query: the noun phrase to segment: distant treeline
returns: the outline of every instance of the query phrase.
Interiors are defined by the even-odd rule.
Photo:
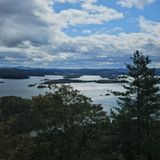
[[[11,68],[0,68],[0,78],[13,79],[22,79],[29,78],[29,76],[36,76],[53,75],[63,75],[68,76],[72,75],[76,76],[87,75],[99,75],[103,77],[113,78],[119,75],[127,73],[127,70],[125,69],[35,69],[29,68],[29,69]]]
[[[62,75],[75,77],[83,75],[99,75],[104,78],[106,77],[109,78],[115,78],[120,75],[125,74],[127,73],[127,69],[121,69],[123,68],[115,69],[57,69],[51,68],[45,69],[41,68],[37,69],[33,68],[28,68],[24,69],[18,68],[0,68],[0,78],[9,79],[25,79],[30,77],[31,76],[36,76],[53,75]],[[160,75],[160,69],[156,69],[156,74],[159,75]]]

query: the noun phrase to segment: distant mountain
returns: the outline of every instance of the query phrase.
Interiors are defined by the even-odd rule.
[[[66,69],[48,68],[35,68],[23,67],[19,66],[21,67],[11,68],[0,68],[0,78],[11,79],[22,79],[29,78],[29,76],[36,76],[53,75],[100,75],[101,77],[114,78],[120,75],[125,74],[127,73],[127,69],[122,68],[116,69]],[[157,75],[160,75],[160,69],[157,69],[156,72]]]

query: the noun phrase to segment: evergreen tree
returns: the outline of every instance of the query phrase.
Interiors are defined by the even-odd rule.
[[[148,56],[144,56],[139,51],[135,51],[133,59],[133,64],[127,65],[128,71],[128,76],[131,78],[127,85],[125,85],[126,92],[124,97],[120,97],[118,102],[119,106],[117,109],[118,113],[112,113],[113,118],[118,131],[117,135],[119,143],[119,148],[128,160],[136,160],[134,159],[141,160],[155,160],[159,158],[157,154],[160,150],[158,144],[159,140],[158,136],[160,136],[158,129],[160,115],[159,90],[158,83],[159,79],[155,75],[155,70],[148,67],[151,61]]]

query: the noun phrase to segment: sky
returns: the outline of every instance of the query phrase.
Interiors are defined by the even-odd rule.
[[[24,0],[0,0],[0,67],[11,67],[22,66],[26,67],[51,68],[124,68],[126,63],[130,63],[130,58],[137,49],[151,58],[153,67],[160,68],[160,0]]]

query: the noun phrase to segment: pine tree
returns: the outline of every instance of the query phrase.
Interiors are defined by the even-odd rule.
[[[160,135],[157,134],[160,117],[159,112],[160,114],[160,109],[159,96],[160,98],[158,83],[159,79],[155,75],[155,70],[148,67],[151,61],[148,56],[144,56],[138,51],[136,51],[132,59],[134,63],[127,65],[128,71],[128,76],[131,78],[127,85],[124,86],[126,92],[124,97],[120,97],[118,102],[119,106],[118,110],[118,114],[113,113],[113,117],[117,124],[119,132],[119,136],[121,145],[120,149],[127,159],[132,160],[130,159],[145,160],[155,160],[157,156],[156,155],[156,151],[158,148],[158,137]]]

